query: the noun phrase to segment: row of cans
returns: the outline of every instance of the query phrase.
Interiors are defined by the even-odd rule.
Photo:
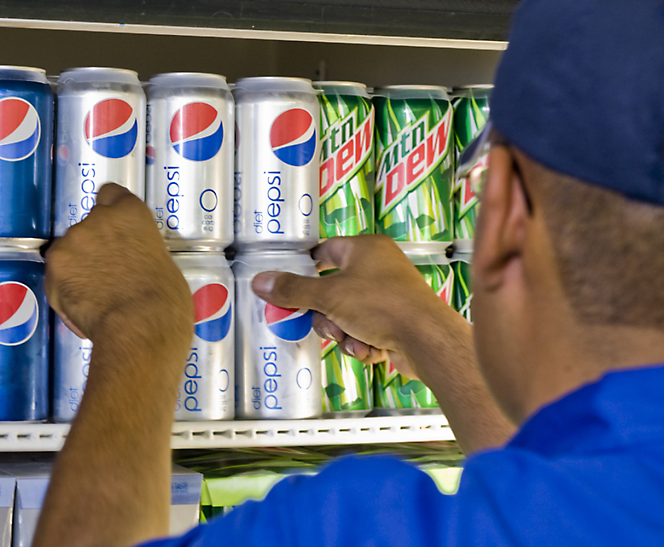
[[[316,266],[308,253],[274,251],[238,254],[231,269],[222,252],[174,252],[173,257],[191,288],[195,311],[195,332],[187,358],[179,391],[175,418],[179,420],[216,420],[238,418],[261,419],[289,419],[318,417],[322,414],[342,416],[365,415],[375,407],[379,414],[402,414],[427,412],[437,406],[435,398],[422,383],[399,376],[390,362],[378,365],[372,382],[372,368],[340,353],[333,343],[324,342],[321,360],[321,342],[312,329],[311,310],[278,308],[259,299],[251,289],[251,281],[257,273],[267,270],[288,271],[302,275],[317,276]],[[37,249],[26,246],[0,249],[0,380],[0,421],[34,421],[49,418],[50,321],[43,283],[44,264]],[[92,353],[92,344],[75,336],[58,318],[53,317],[53,419],[67,423],[74,417],[85,389]],[[417,249],[408,254],[437,295],[470,318],[469,257],[462,257],[450,265],[443,252],[433,255]]]
[[[57,111],[54,117],[54,97],[43,70],[18,67],[0,67],[0,194],[7,196],[0,211],[0,238],[48,238],[51,234],[51,204],[53,200],[53,232],[57,237],[88,215],[102,183],[116,181],[147,201],[159,228],[173,251],[212,247],[222,249],[234,242],[239,250],[307,250],[322,237],[379,232],[401,241],[449,241],[473,237],[473,190],[454,180],[455,152],[466,144],[488,116],[488,87],[482,86],[458,90],[453,104],[445,88],[432,86],[389,86],[377,89],[371,98],[363,84],[344,82],[316,82],[295,78],[243,78],[231,90],[223,76],[193,73],[157,74],[144,86],[133,71],[102,68],[81,68],[64,71],[57,81]],[[52,147],[55,155],[55,193],[51,195]]]

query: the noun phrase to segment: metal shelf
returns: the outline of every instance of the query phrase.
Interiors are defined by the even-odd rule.
[[[454,440],[454,436],[444,415],[427,415],[340,419],[259,421],[230,421],[178,422],[173,424],[172,449],[237,448],[281,446],[299,446],[413,442]],[[58,451],[63,445],[69,429],[69,424],[31,423],[0,423],[0,452],[43,452]]]

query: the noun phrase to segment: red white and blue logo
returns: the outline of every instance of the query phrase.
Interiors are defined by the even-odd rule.
[[[22,344],[31,338],[36,329],[39,316],[39,307],[35,296],[31,289],[19,282],[8,281],[0,284],[0,344],[6,346],[14,346]]]
[[[191,161],[207,161],[214,157],[220,150],[223,140],[223,125],[220,112],[208,103],[194,102],[183,106],[175,113],[170,126],[170,137],[172,145],[178,154]]]
[[[283,162],[289,165],[299,167],[310,163],[316,151],[316,130],[313,116],[306,110],[299,108],[293,108],[282,113],[274,120],[270,132],[270,144],[275,155]]]
[[[86,141],[96,153],[107,158],[118,159],[126,156],[133,151],[137,141],[138,131],[138,123],[132,106],[124,100],[118,99],[106,99],[95,104],[85,117],[84,130]]]
[[[232,307],[228,289],[223,285],[219,283],[211,283],[200,288],[193,294],[195,317],[195,323],[194,327],[196,336],[208,342],[217,342],[223,340],[229,333],[232,322]]]
[[[278,307],[271,304],[267,303],[265,309],[266,324],[271,332],[284,341],[295,342],[302,340],[309,334],[312,329],[312,324],[313,314],[311,310],[303,309],[287,309]]]
[[[40,141],[41,127],[39,115],[33,105],[24,99],[16,97],[0,98],[0,159],[13,162],[25,159],[34,153]]]

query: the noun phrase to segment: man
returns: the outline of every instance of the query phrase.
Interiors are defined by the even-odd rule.
[[[492,105],[491,169],[483,191],[473,266],[475,355],[469,326],[435,297],[391,241],[378,237],[330,240],[313,252],[323,267],[339,266],[341,272],[318,280],[268,272],[254,279],[255,292],[277,305],[318,309],[317,330],[360,358],[371,361],[390,351],[405,372],[420,377],[433,388],[462,445],[470,454],[457,496],[442,496],[426,474],[390,458],[344,459],[317,475],[280,482],[262,503],[248,502],[228,515],[181,538],[155,543],[162,546],[215,545],[663,545],[664,537],[664,253],[664,0],[526,0],[517,12],[509,47],[499,69]],[[105,186],[90,217],[70,230],[48,255],[47,286],[52,305],[96,345],[86,395],[57,466],[34,544],[127,546],[166,533],[168,494],[169,431],[177,384],[191,332],[189,293],[164,249],[142,203],[117,186]],[[73,256],[91,258],[71,267]]]

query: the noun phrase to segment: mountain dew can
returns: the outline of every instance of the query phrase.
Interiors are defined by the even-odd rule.
[[[377,167],[375,197],[376,215],[376,231],[390,236],[397,241],[436,241],[451,242],[453,238],[453,222],[452,197],[454,177],[453,110],[445,88],[433,86],[388,86],[377,90],[373,100],[376,111],[376,145]]]
[[[372,388],[373,372],[373,367],[342,353],[336,342],[323,339],[322,344],[322,356],[321,360],[322,368],[323,394],[323,416],[333,418],[365,417],[373,408],[373,392]]]
[[[454,285],[452,305],[454,309],[472,323],[472,311],[471,306],[473,294],[471,288],[471,269],[472,253],[457,253],[453,258],[452,266],[454,271],[455,280]]]
[[[390,361],[386,361],[375,366],[374,392],[376,413],[380,415],[412,415],[441,413],[437,401],[432,391],[422,382],[401,375]],[[436,294],[449,305],[452,301],[455,275],[447,256],[447,245],[439,242],[432,242],[412,243],[399,243],[400,247],[413,263]]]
[[[374,233],[374,220],[373,201],[375,172],[373,143],[374,121],[374,109],[364,84],[349,82],[315,82],[314,87],[323,91],[319,98],[321,106],[321,126],[322,144],[320,164],[320,237],[349,236]]]
[[[471,86],[455,89],[454,110],[454,124],[456,159],[461,153],[483,128],[489,118],[489,99],[493,85]],[[477,196],[480,189],[471,187],[469,177],[461,177],[456,180],[454,191],[454,223],[455,239],[466,240],[474,238],[475,226],[479,205]],[[488,164],[488,155],[485,155],[478,160],[476,167]]]

